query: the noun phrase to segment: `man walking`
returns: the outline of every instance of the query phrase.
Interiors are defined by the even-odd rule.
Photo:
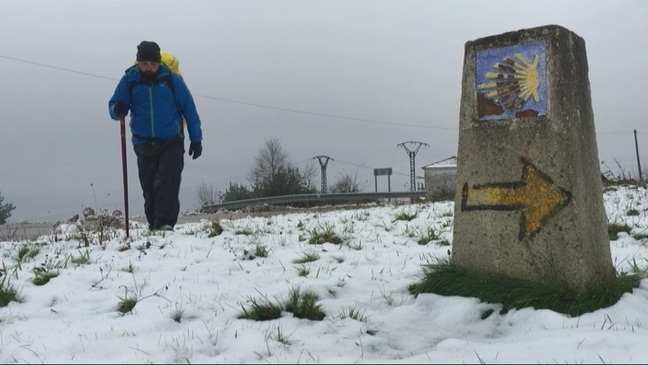
[[[201,122],[191,94],[182,77],[170,71],[161,61],[160,48],[156,42],[142,41],[137,48],[137,64],[126,70],[109,102],[109,113],[112,119],[118,120],[130,113],[131,139],[137,158],[139,180],[143,191],[145,215],[151,230],[165,230],[172,231],[177,221],[180,209],[179,192],[184,164],[184,133],[183,118],[186,122],[190,141],[189,154],[194,160],[202,154],[202,137]]]

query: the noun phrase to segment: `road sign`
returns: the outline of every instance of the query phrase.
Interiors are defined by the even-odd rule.
[[[392,175],[392,168],[390,167],[388,168],[375,168],[374,171],[374,176],[391,175]]]

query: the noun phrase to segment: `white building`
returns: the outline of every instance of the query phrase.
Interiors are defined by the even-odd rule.
[[[425,185],[427,193],[427,199],[431,201],[450,200],[454,200],[455,187],[457,168],[457,160],[456,155],[443,160],[437,161],[422,167],[424,171],[425,181]]]

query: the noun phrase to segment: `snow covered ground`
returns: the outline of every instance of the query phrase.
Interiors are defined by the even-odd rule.
[[[130,229],[133,241],[127,250],[121,230],[105,237],[90,236],[88,249],[74,226],[65,226],[59,237],[44,236],[33,242],[0,242],[4,284],[16,287],[22,300],[0,308],[0,362],[15,363],[326,363],[648,363],[648,281],[611,307],[573,318],[547,310],[524,309],[498,314],[498,305],[482,303],[478,299],[424,294],[414,299],[406,288],[420,278],[421,266],[439,257],[446,257],[451,248],[453,203],[443,202],[431,204],[380,207],[322,213],[302,213],[270,217],[220,221],[225,232],[210,238],[211,222],[181,224],[171,233],[151,233],[141,228]],[[618,269],[628,271],[633,263],[645,268],[648,258],[647,190],[627,187],[604,193],[609,222],[629,225],[633,229],[611,242],[613,259]],[[251,299],[279,301],[295,290],[315,292],[325,316],[321,321],[295,318],[288,311],[273,321],[255,321],[238,318]],[[325,232],[338,234],[343,243],[310,244],[311,237]],[[34,285],[35,271],[44,268],[57,275],[44,285]],[[139,299],[132,312],[124,314],[117,312],[122,297]],[[394,219],[401,213],[417,214],[411,221]],[[437,238],[424,245],[417,243],[421,237]],[[482,312],[495,308],[495,313],[481,320]],[[294,263],[307,257],[318,258],[312,262]],[[257,251],[267,249],[267,257],[256,256]]]

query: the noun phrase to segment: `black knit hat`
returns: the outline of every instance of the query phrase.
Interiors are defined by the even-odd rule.
[[[143,41],[137,47],[138,51],[136,57],[137,61],[144,61],[161,62],[160,48],[157,43],[150,41]]]

